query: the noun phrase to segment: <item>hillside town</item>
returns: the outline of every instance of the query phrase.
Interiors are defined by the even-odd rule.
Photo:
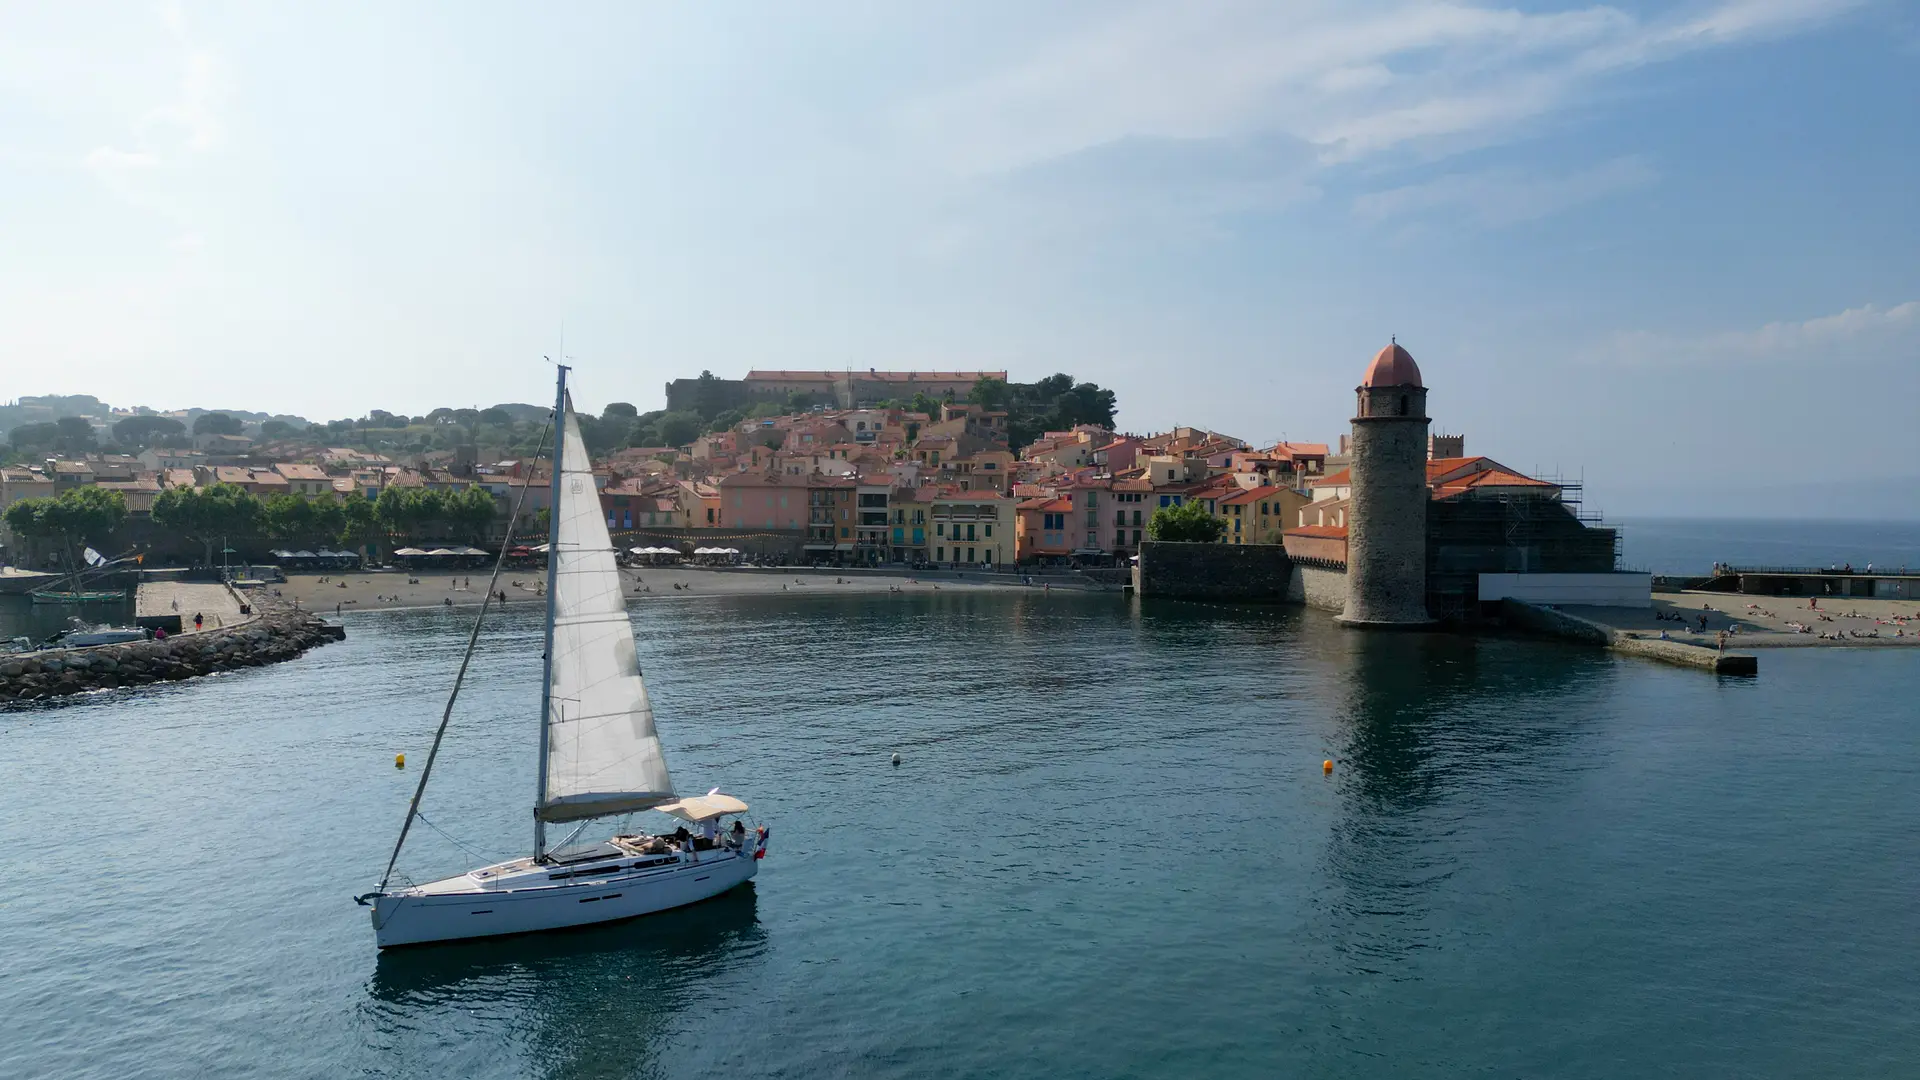
[[[721,422],[680,444],[597,448],[595,477],[609,527],[622,547],[728,548],[759,561],[830,566],[939,566],[974,569],[1123,566],[1155,532],[1156,512],[1175,509],[1214,520],[1195,537],[1230,545],[1282,545],[1298,559],[1343,565],[1351,489],[1346,435],[1335,444],[1283,441],[1262,445],[1197,425],[1138,435],[1096,421],[1018,435],[1010,409],[982,404],[1004,397],[1006,372],[755,372],[740,380],[682,380],[668,387],[669,404],[691,408],[703,389]],[[256,560],[297,547],[383,561],[397,551],[498,549],[514,507],[523,515],[515,534],[536,539],[549,501],[549,475],[541,458],[484,456],[471,424],[449,447],[402,455],[326,443],[335,426],[195,421],[194,431],[130,452],[58,453],[0,468],[0,539],[15,564],[55,567],[67,554],[50,527],[37,537],[14,505],[90,489],[125,505],[111,537],[86,537],[90,544],[151,551],[158,560],[211,561],[215,530],[223,553]],[[1558,502],[1564,488],[1466,452],[1462,435],[1428,437],[1428,480],[1436,502],[1489,493]],[[77,435],[83,421],[96,444],[111,443],[110,416],[57,420]],[[223,492],[225,519],[192,502]]]

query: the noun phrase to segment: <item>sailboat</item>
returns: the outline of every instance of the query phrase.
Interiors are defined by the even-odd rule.
[[[370,907],[378,947],[387,947],[530,932],[624,919],[696,903],[749,881],[768,850],[768,828],[746,829],[747,804],[716,789],[686,798],[675,793],[640,670],[612,543],[566,384],[568,368],[560,365],[556,395],[547,582],[546,641],[532,854],[423,884],[390,888],[394,864],[417,812],[453,704],[451,697],[381,886],[355,900]],[[571,841],[596,820],[649,810],[661,811],[682,822],[671,835],[624,833],[581,847]],[[549,846],[547,828],[578,822],[567,838]],[[460,672],[463,677],[482,623],[477,619]]]

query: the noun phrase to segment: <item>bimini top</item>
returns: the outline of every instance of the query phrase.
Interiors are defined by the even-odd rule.
[[[1419,368],[1409,353],[1395,342],[1384,348],[1374,357],[1362,379],[1361,387],[1424,386]]]
[[[731,814],[741,814],[747,812],[749,806],[736,798],[715,791],[703,796],[690,797],[659,805],[654,808],[689,822],[699,822]]]

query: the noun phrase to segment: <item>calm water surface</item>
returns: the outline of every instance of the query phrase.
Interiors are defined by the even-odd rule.
[[[376,955],[364,911],[349,900],[378,876],[416,773],[392,768],[395,751],[419,763],[464,637],[463,623],[441,611],[350,616],[348,641],[271,668],[1,717],[0,1077],[248,1076],[710,1077],[1806,1076],[1906,1075],[1920,1059],[1920,721],[1911,705],[1920,659],[1900,651],[1768,652],[1759,680],[1729,680],[1545,644],[1343,632],[1315,613],[1125,603],[1110,597],[951,594],[933,597],[664,599],[636,609],[642,651],[678,783],[740,792],[774,828],[775,849],[755,884],[707,905],[609,928]],[[530,613],[514,613],[480,658],[426,807],[433,824],[489,857],[526,850],[538,636]],[[471,864],[453,843],[427,828],[402,863],[418,877]]]

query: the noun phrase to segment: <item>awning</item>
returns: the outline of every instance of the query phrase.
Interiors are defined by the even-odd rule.
[[[661,811],[691,822],[698,822],[732,814],[740,814],[748,812],[748,805],[734,797],[715,792],[704,796],[686,798],[654,807]]]
[[[411,547],[394,550],[391,554],[397,557],[403,557],[422,556],[428,553],[422,549]]]

